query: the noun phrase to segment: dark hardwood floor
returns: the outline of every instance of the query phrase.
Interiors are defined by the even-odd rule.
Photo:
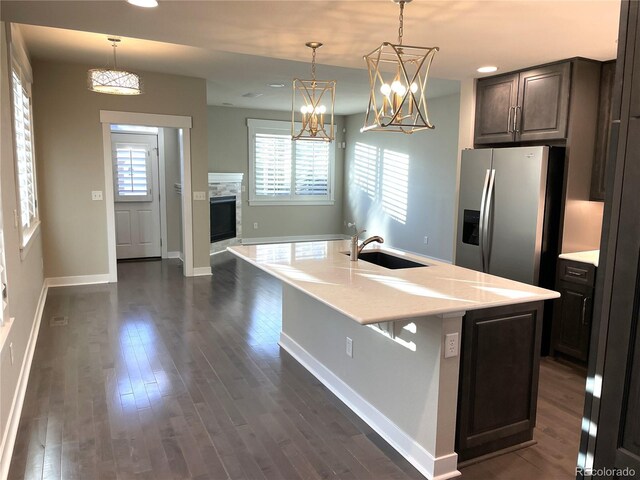
[[[49,290],[9,475],[9,479],[287,479],[420,479],[421,475],[292,358],[277,346],[280,328],[280,283],[257,269],[225,253],[213,257],[214,277],[185,279],[178,261],[119,263],[119,283],[111,285],[54,288]],[[571,479],[577,449],[584,382],[575,370],[552,361],[543,361],[535,446],[464,468],[463,479]],[[67,324],[54,326],[53,317],[67,317]]]

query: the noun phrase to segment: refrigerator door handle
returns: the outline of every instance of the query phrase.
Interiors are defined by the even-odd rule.
[[[488,189],[489,181],[491,170],[487,168],[486,172],[484,184],[482,192],[480,211],[479,226],[479,244],[482,263],[482,271],[486,274],[485,259],[485,251],[484,247],[485,233],[485,210],[487,198]]]
[[[491,205],[494,194],[495,180],[495,169],[491,169],[489,179],[489,181],[486,198],[486,213],[483,225],[484,226],[483,233],[485,237],[483,244],[483,249],[485,257],[483,260],[483,265],[486,265],[486,269],[485,273],[489,273],[491,256],[491,239],[490,235],[491,221]]]

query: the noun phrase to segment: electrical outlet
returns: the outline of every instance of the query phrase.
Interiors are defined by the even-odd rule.
[[[92,191],[91,193],[91,197],[93,201],[99,201],[103,200],[103,195],[102,191]]]
[[[13,344],[12,342],[9,344],[10,360],[11,365],[15,364],[14,363],[14,357]]]
[[[350,337],[346,337],[346,353],[349,357],[353,358],[353,341]]]
[[[259,225],[258,222],[254,222],[253,225],[253,229],[256,230],[257,230]]]
[[[201,201],[206,200],[206,192],[196,191],[194,191],[193,194],[193,199],[196,201]]]
[[[446,334],[445,339],[445,348],[444,357],[449,358],[458,356],[459,350],[459,346],[458,342],[459,336],[457,332],[456,333]]]
[[[428,236],[424,236],[424,245],[428,245],[429,240]]]

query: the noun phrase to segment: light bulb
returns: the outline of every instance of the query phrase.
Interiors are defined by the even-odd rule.
[[[309,112],[307,112],[307,107],[308,106],[304,105],[300,108],[300,110],[303,115]]]
[[[381,87],[380,90],[383,95],[388,96],[389,96],[391,92],[391,88],[389,84],[384,83]]]
[[[411,84],[410,89],[412,93],[414,93],[418,90],[418,86],[415,82]]]
[[[396,90],[396,94],[399,96],[404,96],[407,91],[407,89],[404,85],[400,84],[399,85]]]
[[[321,105],[318,109],[318,110],[320,114],[324,114],[326,111],[326,107],[323,105]]]
[[[399,93],[399,90],[404,87],[400,81],[396,80],[391,84],[391,90],[396,93]]]

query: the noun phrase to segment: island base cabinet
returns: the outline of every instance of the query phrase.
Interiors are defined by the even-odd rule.
[[[456,438],[456,451],[461,462],[532,440],[536,413],[543,302],[536,302],[467,312],[463,320],[460,376]]]

